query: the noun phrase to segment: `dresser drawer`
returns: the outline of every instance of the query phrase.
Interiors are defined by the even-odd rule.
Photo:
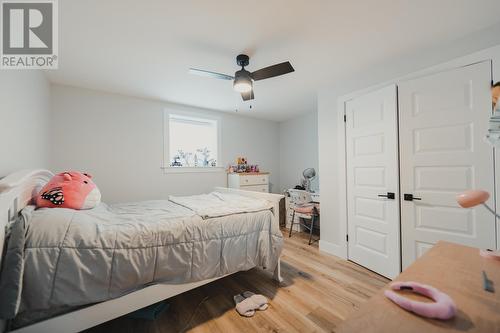
[[[267,184],[265,185],[257,185],[241,186],[240,189],[242,190],[251,191],[268,193],[269,191],[268,185]]]
[[[263,174],[261,175],[240,175],[240,186],[255,185],[261,185],[268,184],[269,182],[268,176],[267,174]]]

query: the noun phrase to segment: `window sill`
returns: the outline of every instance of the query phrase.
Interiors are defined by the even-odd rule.
[[[162,167],[163,170],[165,174],[187,173],[216,173],[225,172],[225,168],[223,167]]]

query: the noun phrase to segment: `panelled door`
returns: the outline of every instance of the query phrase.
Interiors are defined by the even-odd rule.
[[[491,113],[491,98],[490,94],[491,62],[480,63],[404,82],[398,84],[400,137],[402,258],[403,270],[440,239],[481,248],[495,248],[495,217],[482,206],[472,209],[463,209],[458,206],[455,199],[457,194],[467,189],[484,189],[493,194],[494,188],[493,152],[491,147],[483,140],[488,128],[488,119]],[[489,199],[488,205],[493,206],[493,198]]]
[[[348,101],[345,105],[346,117],[346,142],[348,222],[348,255],[349,259],[391,279],[400,273],[400,245],[398,157],[397,112],[396,86],[393,85]]]

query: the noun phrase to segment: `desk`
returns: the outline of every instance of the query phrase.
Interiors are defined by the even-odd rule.
[[[450,332],[476,332],[487,333],[500,332],[500,262],[480,257],[478,249],[446,242],[439,242],[425,254],[398,276],[395,280],[400,281],[415,281],[431,285],[450,295],[457,305],[457,315],[453,319],[446,321],[427,319],[415,315],[400,308],[385,297],[382,290],[374,296],[343,322],[339,328],[338,332],[413,332],[417,333]],[[494,282],[495,294],[483,290],[482,270],[487,273],[489,279]],[[422,297],[411,295],[415,299]]]

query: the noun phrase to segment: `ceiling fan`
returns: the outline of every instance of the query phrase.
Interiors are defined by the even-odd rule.
[[[245,66],[249,66],[249,55],[241,54],[236,57],[236,63],[243,68],[235,72],[234,76],[219,73],[200,69],[190,68],[189,71],[192,74],[226,80],[233,80],[233,89],[241,94],[242,98],[245,101],[254,99],[253,85],[253,81],[261,80],[294,72],[294,69],[288,61],[270,66],[251,72],[245,70]]]

